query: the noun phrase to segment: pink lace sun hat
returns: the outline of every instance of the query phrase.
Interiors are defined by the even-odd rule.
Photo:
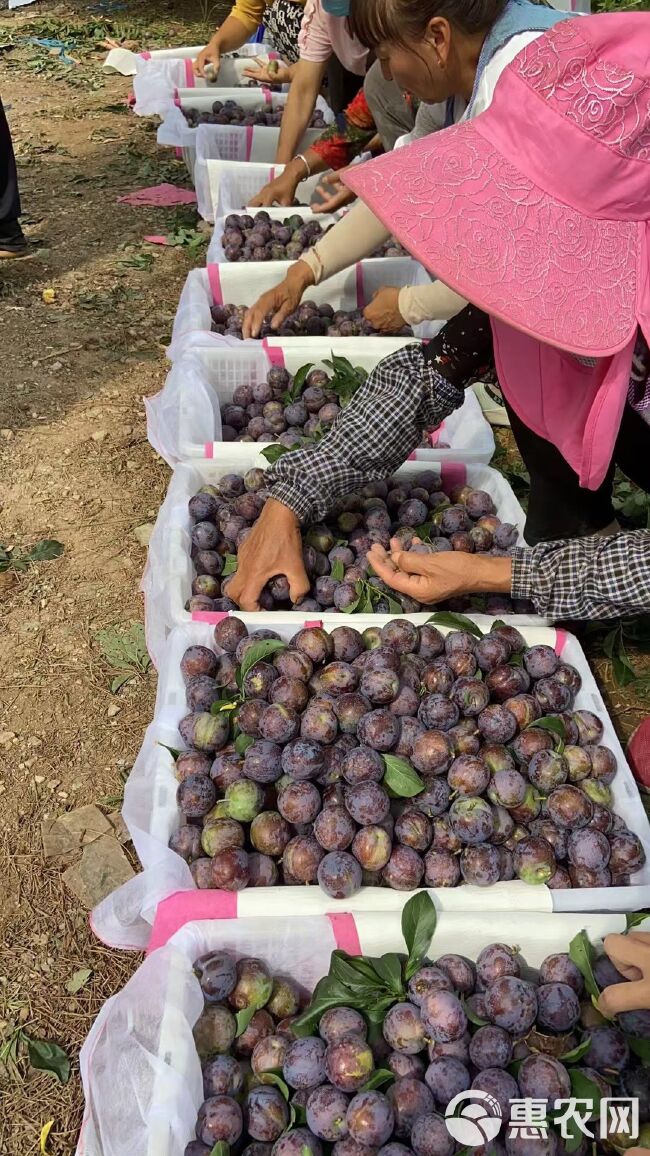
[[[583,17],[560,23],[527,46],[502,73],[489,109],[481,115],[345,172],[344,182],[359,195],[413,255],[446,284],[494,316],[544,342],[580,354],[603,358],[624,348],[640,324],[650,334],[650,13]]]

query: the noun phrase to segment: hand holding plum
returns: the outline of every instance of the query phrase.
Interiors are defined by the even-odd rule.
[[[367,556],[377,575],[393,589],[426,604],[442,601],[469,593],[486,592],[509,593],[511,586],[511,562],[509,558],[494,558],[482,557],[456,550],[438,553],[403,551],[398,540],[392,538],[390,554],[379,544],[374,544]],[[415,540],[416,549],[426,550],[426,546]]]
[[[280,502],[269,499],[251,532],[238,551],[238,569],[228,586],[228,595],[244,610],[260,610],[259,599],[260,593],[268,581],[278,575],[285,575],[288,581],[291,602],[295,604],[309,592],[310,584],[304,568],[300,525],[294,513]]]
[[[266,292],[258,300],[246,313],[243,324],[242,333],[244,339],[258,338],[264,320],[271,314],[271,327],[278,330],[287,317],[299,307],[304,291],[314,283],[314,276],[310,267],[304,262],[298,261],[289,270],[284,280],[273,289]]]
[[[400,331],[406,323],[399,309],[399,298],[400,290],[396,287],[384,287],[375,293],[371,302],[364,310],[364,316],[378,332],[394,333]]]
[[[291,68],[283,62],[272,60],[264,62],[254,60],[243,71],[243,76],[247,79],[263,85],[273,85],[277,86],[291,83]]]
[[[598,1001],[600,1011],[609,1018],[622,1012],[644,1009],[650,1009],[650,934],[641,932],[631,932],[626,935],[611,934],[604,939],[604,946],[607,954],[625,982],[613,983],[605,988]]]

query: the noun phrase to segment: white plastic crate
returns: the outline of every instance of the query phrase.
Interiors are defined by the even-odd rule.
[[[324,232],[342,218],[342,212],[327,214],[323,213],[319,214],[313,212],[310,208],[302,206],[294,208],[280,207],[276,206],[265,210],[273,221],[283,221],[289,217],[296,215],[301,217],[305,222],[318,221],[321,225]],[[222,243],[222,237],[225,227],[225,215],[215,221],[213,233],[206,255],[206,264],[217,263],[227,263]],[[252,216],[260,210],[254,208],[250,211]],[[293,263],[289,260],[286,264]]]
[[[190,555],[192,522],[188,510],[188,502],[203,484],[212,484],[229,472],[244,472],[251,467],[270,468],[256,446],[247,444],[232,453],[233,443],[223,443],[218,459],[179,463],[175,469],[150,539],[148,557],[141,586],[145,599],[145,625],[148,650],[156,666],[160,666],[165,638],[174,626],[198,622],[216,623],[224,616],[220,612],[187,612],[184,605],[190,597],[194,571]],[[502,521],[518,525],[522,544],[525,515],[510,486],[501,474],[485,465],[415,460],[408,462],[396,473],[406,479],[425,469],[439,471],[446,486],[468,483],[491,494]],[[250,621],[285,619],[294,623],[296,630],[304,622],[305,611],[256,613]],[[334,626],[348,619],[331,610],[318,616]],[[540,622],[537,617],[517,616],[519,622]],[[248,450],[247,456],[241,452],[242,448]]]
[[[187,712],[185,689],[180,670],[180,661],[188,645],[212,645],[213,626],[200,622],[175,629],[169,636],[162,657],[154,718],[125,787],[122,813],[144,872],[123,886],[94,910],[93,925],[104,940],[117,945],[135,945],[135,936],[147,937],[146,924],[153,924],[157,905],[174,893],[196,889],[188,865],[168,847],[169,838],[182,822],[176,801],[177,784],[172,757],[162,744],[176,749],[184,747],[177,725]],[[575,636],[547,626],[525,626],[514,616],[504,620],[516,623],[529,644],[549,644],[582,674],[582,686],[574,707],[595,712],[604,723],[603,743],[614,752],[619,767],[612,784],[613,808],[643,843],[648,860],[629,887],[558,890],[530,886],[516,879],[486,888],[463,886],[430,891],[438,907],[445,910],[631,911],[650,907],[650,825],[639,796],[638,789],[581,646]],[[381,888],[367,888],[340,904],[324,895],[319,887],[251,888],[227,897],[232,915],[310,914],[331,910],[369,910],[373,904],[390,909],[403,904],[405,895]],[[295,614],[237,615],[253,629],[264,623],[288,641],[299,628],[314,621]],[[360,615],[346,621],[361,631],[370,625],[383,625],[389,617]],[[471,615],[487,631],[492,620],[485,616]],[[429,614],[403,616],[414,622],[425,622]],[[333,629],[334,622],[323,617],[325,629]]]
[[[265,60],[278,57],[277,53],[269,51],[267,45],[255,43],[245,43],[234,53],[222,55],[220,70],[215,82],[208,83],[205,79],[194,74],[193,62],[204,46],[190,46],[132,54],[122,49],[114,50],[108,55],[105,66],[123,71],[126,67],[134,77],[135,113],[142,116],[158,115],[162,117],[173,103],[177,90],[184,88],[208,89],[215,92],[215,100],[219,90],[249,85],[249,79],[244,77],[243,73],[253,57]]]
[[[279,338],[266,339],[262,342],[238,342],[236,347],[197,347],[190,350],[173,364],[163,389],[155,396],[145,399],[148,438],[153,447],[172,467],[182,460],[219,457],[222,449],[220,406],[232,401],[234,389],[244,383],[254,384],[265,380],[271,365],[281,365],[294,374],[307,361],[317,368],[327,368],[323,363],[334,355],[345,357],[354,365],[370,371],[389,353],[410,343],[413,339],[395,338],[390,349],[388,339],[365,337],[361,338],[308,339],[308,350],[296,349],[299,339]],[[494,452],[494,435],[473,392],[468,390],[462,407],[449,416],[430,437],[431,449],[419,448],[418,459],[425,460],[429,457],[439,461],[489,462]],[[242,460],[248,460],[251,443],[229,443],[230,453],[242,452]]]
[[[231,212],[239,212],[248,205],[264,186],[274,179],[283,171],[284,165],[218,160],[206,160],[206,166],[210,200],[212,207],[212,215],[207,219],[214,220]],[[296,198],[303,206],[309,206],[318,186],[326,174],[318,174],[299,183],[296,192]]]
[[[212,206],[206,161],[219,159],[242,162],[273,163],[276,154],[280,133],[280,127],[204,124],[192,129],[183,114],[189,110],[209,111],[215,100],[233,99],[244,108],[252,111],[276,109],[286,104],[287,94],[271,92],[268,88],[221,89],[217,92],[204,88],[200,90],[181,89],[166,112],[157,134],[158,144],[180,149],[191,176],[197,185],[198,207],[202,215],[208,219]],[[307,149],[322,133],[322,129],[308,128],[300,143],[300,148]],[[333,115],[322,97],[318,97],[315,107],[323,112],[326,123],[333,121]]]
[[[218,347],[225,341],[224,336],[212,332],[211,305],[216,304],[253,305],[261,295],[279,284],[286,274],[286,261],[212,264],[202,269],[191,270],[182,289],[167,355],[172,362],[187,349],[198,346]],[[311,287],[303,298],[320,304],[330,303],[334,309],[353,310],[365,307],[380,288],[387,286],[421,285],[430,282],[430,276],[419,263],[406,256],[402,257],[364,260],[334,275],[319,285]],[[434,336],[445,322],[433,320],[414,327],[415,337],[424,338]],[[302,345],[303,364],[310,359],[309,352],[314,339],[309,336],[286,339]],[[374,340],[387,343],[394,342],[395,338],[376,336]],[[395,346],[386,345],[387,354]]]
[[[331,953],[336,948],[373,957],[404,950],[399,911],[381,912],[358,911],[341,919],[328,918],[327,914],[291,921],[272,915],[221,920],[204,918],[185,923],[141,964],[128,983],[103,1006],[81,1050],[80,1064],[85,1100],[84,1116],[76,1156],[180,1156],[193,1136],[197,1113],[203,1099],[203,1079],[192,1031],[205,1003],[193,967],[197,958],[214,950],[225,950],[240,958],[260,958],[272,973],[290,977],[309,990],[328,972]],[[546,914],[518,911],[493,913],[440,912],[429,955],[434,960],[447,953],[461,952],[474,961],[485,947],[496,941],[516,943],[527,966],[535,970],[550,953],[567,951],[572,938],[584,929],[596,949],[607,934],[626,932],[623,915]]]

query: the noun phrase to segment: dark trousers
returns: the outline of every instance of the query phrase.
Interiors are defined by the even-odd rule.
[[[15,159],[9,127],[1,100],[0,101],[0,245],[4,244],[13,243],[22,239],[22,231],[18,222],[21,210]]]
[[[527,428],[503,396],[515,441],[530,477],[530,492],[524,537],[530,545],[549,540],[586,536],[605,529],[616,517],[611,498],[616,465],[642,490],[650,493],[650,427],[629,404],[625,406],[610,465],[605,479],[597,491],[581,488],[577,475],[554,445]],[[446,324],[428,344],[424,356],[434,361],[436,369],[459,388],[479,379],[485,368],[494,365],[490,319],[477,307],[469,305]]]

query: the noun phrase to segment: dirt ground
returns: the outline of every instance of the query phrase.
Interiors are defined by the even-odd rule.
[[[41,4],[1,16],[0,91],[11,124],[19,167],[26,231],[43,246],[31,260],[3,267],[0,276],[3,360],[0,400],[0,544],[26,546],[46,537],[63,542],[65,555],[17,576],[1,575],[0,646],[0,876],[0,1059],[17,1043],[17,1066],[0,1064],[0,1154],[18,1156],[38,1152],[41,1129],[52,1120],[46,1151],[52,1156],[74,1153],[82,1103],[77,1061],[78,1050],[103,1001],[127,980],[139,958],[108,951],[91,935],[86,914],[62,884],[60,869],[42,857],[41,822],[87,802],[118,807],[123,780],[133,762],[152,712],[155,690],[154,671],[137,677],[115,695],[109,690],[113,675],[98,645],[97,632],[143,619],[139,582],[146,555],[135,529],[154,520],[168,481],[168,470],[147,445],[143,397],[161,389],[167,370],[164,353],[184,276],[204,258],[185,249],[146,246],[145,233],[166,233],[196,221],[188,210],[154,210],[116,205],[118,196],[164,179],[186,184],[184,168],[156,147],[154,126],[126,111],[129,80],[101,73],[103,35],[137,40],[138,47],[193,43],[202,38],[200,11],[193,25],[179,23],[179,10],[165,0],[153,11],[137,4],[100,3],[92,7]],[[28,1067],[20,1032],[58,1042],[72,1059],[73,1075],[66,1085]],[[644,700],[628,692],[607,692],[623,738],[646,712]],[[43,48],[17,43],[27,35],[70,40],[71,66]],[[78,994],[68,994],[65,983],[82,967],[92,973]]]

